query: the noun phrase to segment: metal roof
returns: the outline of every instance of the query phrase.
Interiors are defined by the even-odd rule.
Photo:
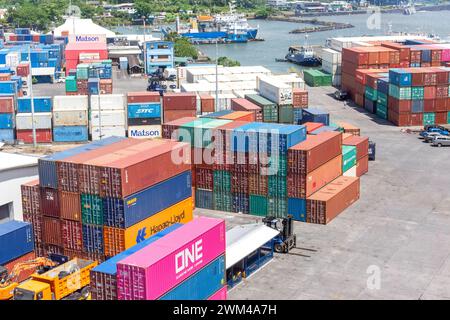
[[[249,224],[235,227],[226,232],[226,267],[227,269],[232,266],[269,241],[278,235],[279,232],[262,224]]]
[[[18,154],[14,154],[5,152],[0,152],[0,172],[18,168],[21,168],[37,166],[38,160],[39,157],[34,156],[30,156]]]

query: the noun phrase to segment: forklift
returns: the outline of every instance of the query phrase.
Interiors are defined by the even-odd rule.
[[[267,226],[280,232],[278,236],[274,238],[274,248],[275,252],[280,253],[289,253],[290,249],[296,248],[296,236],[293,232],[293,220],[291,215],[288,215],[287,218],[276,218],[271,216],[263,218],[263,223]]]

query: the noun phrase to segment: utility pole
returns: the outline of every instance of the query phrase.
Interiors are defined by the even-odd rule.
[[[143,25],[144,31],[143,29],[144,40],[143,44],[144,60],[144,73],[147,74],[147,58],[146,41],[146,25],[145,16],[142,16],[143,21]]]
[[[102,135],[102,131],[101,114],[101,101],[100,96],[101,92],[100,87],[100,79],[99,70],[97,67],[96,71],[97,69],[98,87],[98,98],[99,116],[99,139],[101,140],[103,136]]]
[[[218,40],[217,38],[215,43],[216,49],[216,69],[215,67],[216,74],[216,78],[215,95],[215,111],[219,111],[218,108],[218,73]]]
[[[33,145],[36,149],[37,146],[36,135],[35,121],[34,116],[34,105],[33,90],[32,86],[33,86],[32,76],[31,59],[31,46],[29,46],[28,49],[28,53],[29,71],[29,75],[28,79],[29,89],[31,108],[32,128]]]

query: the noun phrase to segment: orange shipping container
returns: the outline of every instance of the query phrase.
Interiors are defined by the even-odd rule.
[[[68,192],[64,191],[60,191],[59,197],[60,205],[60,214],[63,219],[71,220],[76,221],[81,221],[81,215],[80,194],[78,193]]]
[[[237,111],[233,112],[223,116],[220,116],[219,119],[229,120],[247,122],[254,122],[255,120],[255,114],[254,112],[244,111]]]
[[[215,98],[209,95],[200,95],[201,105],[201,111],[202,113],[207,112],[214,112],[215,110]]]
[[[368,172],[369,163],[368,156],[368,155],[365,156],[361,158],[362,159],[357,160],[356,169],[356,176],[359,177],[360,177]]]

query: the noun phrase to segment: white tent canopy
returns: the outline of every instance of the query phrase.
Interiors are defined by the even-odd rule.
[[[227,269],[232,266],[269,241],[278,235],[279,232],[262,224],[249,224],[247,225],[237,226],[226,232],[226,267]]]
[[[61,36],[64,31],[68,32],[71,35],[91,35],[95,34],[102,35],[106,35],[106,37],[114,37],[115,33],[107,29],[96,24],[90,19],[82,19],[75,17],[70,17],[66,19],[64,24],[54,29],[54,36]]]

